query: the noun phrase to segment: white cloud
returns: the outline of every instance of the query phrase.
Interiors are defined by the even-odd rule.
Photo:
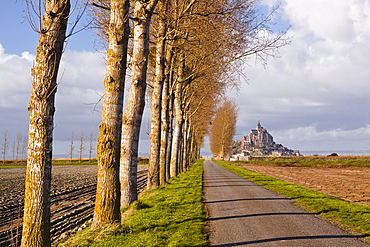
[[[271,131],[275,141],[280,143],[280,140],[284,140],[284,144],[293,148],[316,151],[315,150],[362,150],[370,150],[370,125],[356,129],[349,130],[345,130],[341,128],[334,129],[325,131],[319,131],[314,124],[310,126],[300,127],[291,129],[276,131]]]
[[[87,134],[93,127],[96,133],[100,118],[100,112],[94,112],[94,106],[90,103],[97,103],[103,94],[103,79],[105,71],[104,59],[100,53],[88,52],[84,51],[80,52],[67,50],[63,57],[59,72],[59,83],[56,98],[55,128],[54,135],[54,140],[68,140],[72,130],[78,132],[83,128]],[[27,52],[23,52],[21,56],[6,53],[6,49],[0,44],[0,108],[2,115],[0,119],[0,131],[9,130],[9,136],[15,136],[17,132],[22,132],[26,134],[28,123],[28,114],[27,109],[31,88],[31,70],[35,56]],[[97,105],[96,110],[100,110],[101,105]]]
[[[281,134],[278,141],[282,143],[297,140],[298,147],[307,148],[314,146],[322,147],[361,149],[367,142],[368,137],[366,133],[363,139],[356,141],[360,137],[362,132],[368,132],[370,121],[370,115],[367,107],[370,103],[370,59],[370,45],[370,0],[323,1],[315,0],[310,1],[298,0],[265,0],[261,2],[270,7],[282,3],[277,13],[279,18],[289,22],[292,26],[287,35],[294,37],[291,45],[280,49],[280,58],[269,61],[265,70],[262,66],[248,67],[245,71],[249,78],[249,84],[241,87],[237,101],[241,109],[238,124],[238,135],[246,135],[254,127],[259,116],[268,129]]]
[[[78,131],[84,129],[88,133],[92,127],[97,135],[97,127],[100,121],[100,113],[101,105],[97,104],[103,95],[104,91],[103,82],[105,71],[105,63],[104,58],[101,53],[97,52],[79,51],[73,51],[67,50],[63,57],[60,68],[60,83],[58,87],[58,91],[56,97],[56,105],[55,122],[56,126],[55,131],[56,138],[67,141],[71,131]]]
[[[1,94],[0,101],[0,107],[13,109],[18,107],[22,104],[24,108],[27,108],[27,104],[31,87],[31,78],[30,74],[33,60],[34,56],[25,51],[21,56],[6,53],[2,45],[0,43],[0,90]]]

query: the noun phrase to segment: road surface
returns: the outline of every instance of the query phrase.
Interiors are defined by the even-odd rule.
[[[208,215],[208,224],[210,235],[210,246],[224,247],[229,246],[280,246],[288,247],[290,246],[299,247],[311,246],[350,247],[370,246],[357,237],[349,235],[337,227],[319,218],[314,214],[308,213],[292,205],[291,200],[261,187],[244,178],[226,170],[210,160],[204,161],[204,186],[205,192],[204,199],[207,207]]]

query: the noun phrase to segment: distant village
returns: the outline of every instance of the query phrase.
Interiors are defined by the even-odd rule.
[[[261,126],[259,119],[257,124],[256,129],[252,129],[247,136],[242,136],[240,141],[236,141],[233,146],[231,159],[236,160],[248,160],[249,156],[250,157],[289,156],[302,156],[298,150],[292,150],[285,147],[281,144],[278,144],[274,142],[272,135],[268,133],[267,129]]]

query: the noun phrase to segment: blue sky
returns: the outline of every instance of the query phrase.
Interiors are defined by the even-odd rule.
[[[3,8],[0,8],[0,13],[1,19],[0,26],[1,34],[0,38],[1,42],[5,48],[7,53],[21,55],[22,52],[27,51],[33,54],[36,49],[38,38],[38,34],[34,32],[26,17],[26,8],[24,0],[7,0],[2,3]],[[71,37],[70,41],[67,48],[71,50],[86,51],[94,51],[97,49],[95,45],[96,37],[93,33],[92,30],[86,29]],[[77,30],[81,29],[86,24],[89,22],[89,17],[85,14],[83,19],[78,26]],[[71,21],[75,20],[77,12],[77,10],[70,20]]]
[[[262,66],[252,58],[241,68],[248,78],[248,83],[243,82],[238,92],[233,91],[228,94],[235,98],[240,108],[236,139],[248,134],[250,130],[256,126],[258,118],[273,136],[275,141],[293,149],[304,151],[334,151],[340,153],[344,150],[370,150],[370,116],[368,108],[370,104],[370,18],[370,0],[261,0],[264,12],[280,3],[273,31],[291,24],[288,35],[293,38],[292,45],[280,49],[278,58],[270,59],[266,67]],[[100,118],[100,104],[95,108],[94,103],[98,102],[103,93],[104,55],[95,44],[96,39],[91,30],[85,30],[70,38],[60,69],[60,83],[56,99],[55,131],[54,138],[54,154],[68,154],[68,142],[72,130],[78,133],[83,129],[87,134],[93,129],[96,133]],[[18,132],[26,134],[28,122],[27,106],[31,84],[30,71],[33,62],[38,36],[31,28],[24,16],[25,7],[23,1],[6,0],[0,9],[0,107],[0,138],[4,130],[9,130],[9,135],[12,139]],[[141,140],[141,153],[147,153],[148,137],[143,133]],[[150,113],[148,106],[145,111],[148,117]],[[89,21],[84,19],[82,25]]]
[[[25,18],[25,6],[21,0],[16,1],[14,0],[6,1],[2,3],[3,7],[0,9],[1,23],[0,21],[1,39],[1,43],[6,47],[8,53],[20,55],[23,51],[27,51],[31,52],[34,51],[37,43],[37,34],[33,32],[30,26]]]

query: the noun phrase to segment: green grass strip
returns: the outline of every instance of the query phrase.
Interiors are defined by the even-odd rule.
[[[237,163],[270,165],[297,167],[370,167],[370,156],[305,156],[287,157],[281,156],[279,157],[250,157],[248,161],[235,161],[232,163]]]
[[[0,169],[17,168],[26,168],[26,166],[22,165],[24,166],[0,166]]]
[[[226,162],[215,161],[220,165],[226,169],[252,181],[258,185],[282,195],[294,199],[297,203],[297,205],[309,212],[319,214],[336,223],[343,228],[366,237],[370,237],[370,206],[361,205],[341,200],[335,197],[324,194],[295,184],[286,182],[272,177],[253,172]]]
[[[121,225],[113,229],[107,228],[105,232],[98,230],[85,230],[74,238],[81,238],[73,243],[69,242],[64,246],[123,246],[127,247],[182,246],[207,246],[207,236],[204,231],[206,214],[205,213],[205,207],[202,202],[203,194],[202,186],[203,182],[203,161],[198,161],[189,168],[189,170],[170,180],[167,184],[145,192],[143,196],[136,202],[124,210],[130,215],[124,219]]]

